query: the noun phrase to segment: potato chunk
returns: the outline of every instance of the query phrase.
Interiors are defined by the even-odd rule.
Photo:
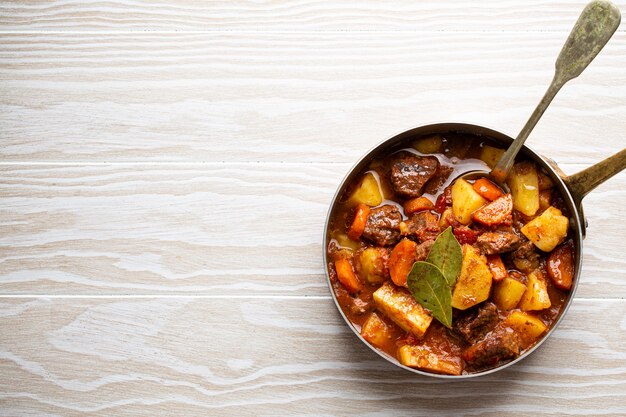
[[[400,363],[406,366],[443,374],[460,375],[462,371],[461,361],[439,355],[428,348],[423,346],[404,345],[398,350],[398,354]]]
[[[432,321],[432,317],[414,298],[407,290],[397,287],[387,281],[377,290],[372,295],[378,309],[404,330],[410,332],[418,337],[422,337]]]
[[[390,327],[375,313],[371,313],[361,330],[361,336],[370,343],[376,347],[382,347],[390,341],[393,336]]]
[[[489,297],[492,281],[492,275],[487,263],[486,258],[479,253],[473,246],[467,244],[463,246],[463,257],[460,275],[453,290],[452,299],[452,307],[463,310],[473,306],[485,300]]]
[[[560,210],[551,206],[539,216],[529,222],[521,228],[522,233],[538,248],[543,251],[548,252],[552,251],[566,236],[568,231],[569,221],[567,217],[563,216]]]
[[[472,213],[488,202],[485,198],[478,194],[471,184],[463,179],[459,179],[453,184],[451,192],[453,214],[456,220],[465,225],[469,224],[472,219]]]
[[[528,216],[534,216],[539,208],[539,190],[537,169],[534,163],[527,161],[523,161],[514,165],[507,179],[513,198],[513,208]]]
[[[366,279],[370,283],[376,284],[377,283],[382,283],[386,278],[387,274],[386,261],[388,256],[385,248],[375,247],[370,247],[361,252],[359,257],[358,270],[359,276]]]
[[[376,206],[382,203],[383,197],[381,193],[377,178],[371,172],[367,172],[352,193],[349,199],[352,203],[357,204],[361,203],[370,206]]]
[[[353,251],[357,250],[361,245],[360,242],[351,239],[344,233],[339,232],[332,235],[332,237],[336,240],[337,245],[341,248],[349,249]]]
[[[421,138],[414,142],[413,147],[415,149],[421,153],[426,154],[430,154],[438,152],[440,149],[442,144],[442,140],[441,136],[437,135],[432,135],[432,136]]]
[[[505,150],[486,145],[484,145],[480,155],[480,159],[484,161],[490,168],[494,168],[497,163],[505,151]]]
[[[519,303],[519,308],[524,311],[537,310],[542,310],[550,307],[551,303],[547,289],[546,283],[538,270],[530,273],[528,276],[528,280],[525,291]]]
[[[512,311],[504,322],[504,326],[509,327],[516,331],[519,335],[521,340],[521,344],[524,349],[531,345],[547,330],[547,326],[538,318],[529,314],[519,311]]]
[[[494,292],[494,301],[500,310],[510,310],[516,307],[526,290],[526,285],[510,277],[506,277],[500,282],[496,284]]]

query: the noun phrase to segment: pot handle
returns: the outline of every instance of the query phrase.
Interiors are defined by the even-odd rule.
[[[583,227],[583,237],[586,227],[586,223],[583,215],[582,204],[582,199],[591,191],[608,179],[620,172],[626,168],[626,148],[619,152],[577,173],[570,176],[565,176],[563,179],[571,194],[577,207]]]

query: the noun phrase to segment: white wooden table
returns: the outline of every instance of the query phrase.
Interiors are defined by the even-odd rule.
[[[552,78],[553,61],[585,1],[397,1],[393,2],[297,0],[266,2],[184,0],[40,1],[4,0],[0,10],[0,416],[144,415],[148,416],[373,415],[626,415],[626,259],[624,255],[626,173],[604,184],[584,201],[589,224],[581,282],[570,312],[552,338],[522,363],[490,376],[454,384],[397,370],[364,347],[342,322],[330,298],[323,273],[321,238],[326,210],[339,181],[358,157],[379,141],[409,127],[440,121],[474,122],[515,136]],[[626,137],[626,28],[625,24],[588,70],[561,92],[528,141],[531,147],[555,160],[570,174],[623,148]]]

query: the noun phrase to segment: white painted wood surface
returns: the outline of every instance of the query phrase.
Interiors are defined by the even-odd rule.
[[[0,342],[0,370],[3,379],[12,385],[0,389],[6,415],[47,413],[58,415],[206,415],[378,415],[508,415],[517,412],[529,415],[563,411],[570,415],[622,415],[626,374],[623,336],[626,301],[577,300],[559,331],[524,362],[498,374],[463,382],[450,383],[407,373],[380,359],[348,331],[328,297],[287,299],[173,299],[72,300],[44,299],[1,300],[0,309],[3,336]],[[573,351],[579,360],[572,360]]]
[[[320,244],[325,211],[338,183],[354,161],[370,147],[397,132],[421,124],[443,121],[474,122],[515,135],[548,84],[555,58],[584,1],[445,1],[395,2],[295,0],[278,2],[130,1],[4,1],[0,7],[0,416],[63,415],[439,415],[626,415],[626,270],[623,252],[626,174],[620,174],[587,197],[585,209],[590,225],[586,239],[583,278],[570,313],[552,338],[520,364],[488,377],[460,383],[421,378],[395,369],[360,344],[339,318],[325,286]],[[622,148],[626,133],[626,33],[623,26],[587,72],[561,92],[528,142],[571,174]]]
[[[409,1],[397,0],[383,2],[371,0],[271,0],[251,1],[179,0],[175,2],[164,0],[128,0],[96,1],[62,0],[51,1],[31,0],[6,0],[0,7],[0,25],[6,30],[18,31],[23,30],[171,30],[205,31],[258,30],[268,31],[297,30],[331,30],[346,31],[399,30],[408,31],[423,30],[444,31],[560,30],[569,31],[586,2],[578,0],[529,0],[486,0],[478,2],[467,0],[442,1],[432,0]],[[624,0],[615,1],[623,10],[626,5]]]

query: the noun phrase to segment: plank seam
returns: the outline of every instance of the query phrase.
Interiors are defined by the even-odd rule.
[[[226,295],[212,295],[208,294],[204,295],[192,294],[132,294],[125,295],[103,294],[91,294],[81,295],[77,294],[73,295],[69,294],[0,294],[0,299],[29,299],[38,298],[61,299],[173,299],[177,298],[182,299],[241,299],[296,300],[330,300],[333,298],[329,295]],[[573,302],[580,301],[585,302],[608,301],[626,301],[626,299],[621,297],[608,297],[604,298],[600,297],[596,298],[590,297],[575,297]]]
[[[340,165],[351,166],[355,164],[356,159],[353,161],[313,161],[309,160],[305,161],[114,161],[110,162],[84,161],[0,161],[0,167],[5,166],[87,166],[99,167],[106,166],[134,166],[139,165],[154,166],[167,165],[174,166],[197,165],[208,165],[212,164],[217,165],[291,165],[295,166],[308,165]],[[583,165],[593,163],[593,162],[580,160],[582,161],[561,161],[560,164],[566,164],[570,165],[577,164]]]
[[[387,30],[365,29],[335,29],[301,30],[292,29],[286,30],[248,29],[213,29],[191,30],[177,30],[139,29],[137,30],[0,30],[0,35],[8,34],[15,35],[75,34],[86,35],[119,35],[130,34],[134,35],[141,34],[212,34],[220,33],[233,34],[245,33],[258,34],[310,34],[357,33],[369,33],[386,34],[407,33],[426,34],[431,33],[470,34],[518,34],[557,33],[568,34],[570,30],[542,30],[538,29],[530,30],[455,30],[443,29],[417,30],[409,29]],[[626,32],[626,28],[621,28],[616,31],[621,34]]]

